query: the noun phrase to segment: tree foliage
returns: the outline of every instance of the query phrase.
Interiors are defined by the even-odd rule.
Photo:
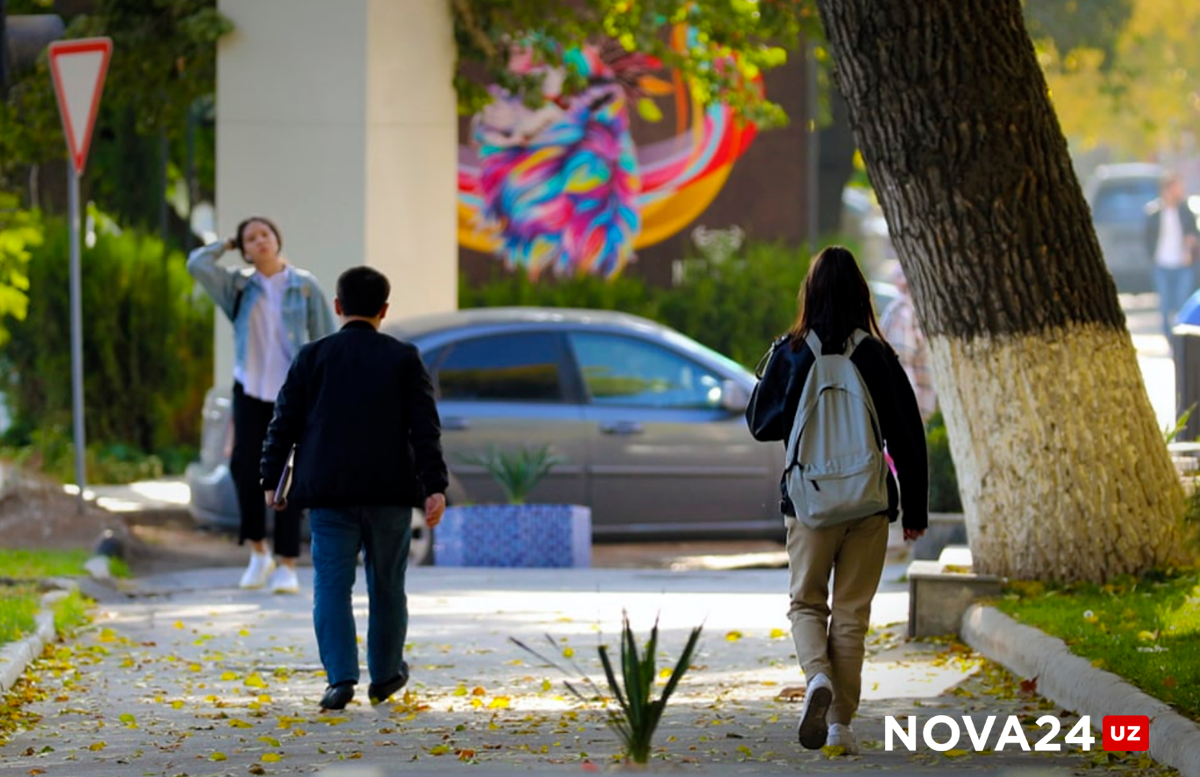
[[[9,333],[4,324],[5,317],[21,322],[27,314],[29,281],[27,265],[31,257],[30,249],[40,245],[42,232],[40,222],[34,214],[16,209],[16,198],[0,193],[0,347],[9,340]]]
[[[541,102],[541,75],[514,74],[509,66],[517,46],[529,47],[541,63],[566,69],[568,89],[581,87],[584,76],[564,61],[565,53],[602,38],[615,39],[626,51],[643,53],[680,72],[693,86],[693,92],[704,104],[721,99],[746,118],[767,126],[787,120],[781,108],[765,97],[755,81],[762,71],[782,65],[802,34],[814,34],[819,29],[814,5],[804,0],[726,0],[698,3],[687,0],[576,0],[567,3],[550,0],[451,0],[459,64],[455,84],[463,113],[473,113],[488,101],[487,85],[496,84],[527,99],[534,107]],[[664,32],[668,25],[686,24],[696,31],[696,44],[688,51],[673,51]]]
[[[120,146],[127,127],[138,136],[156,136],[163,130],[170,139],[179,139],[185,134],[187,113],[197,99],[214,93],[218,39],[233,27],[216,9],[216,0],[96,0],[89,11],[68,20],[66,38],[108,36],[114,40],[114,52],[106,79],[101,111],[95,133],[97,147],[108,138]],[[7,104],[0,104],[0,182],[18,180],[24,166],[64,158],[64,140],[45,53],[34,68],[15,78]],[[12,1],[8,13],[49,13],[54,9],[39,0]],[[114,161],[119,165],[124,152]],[[141,184],[153,187],[153,180]]]
[[[1196,98],[1196,83],[1200,75],[1200,46],[1196,45],[1200,27],[1200,5],[1169,0],[1138,0],[1113,42],[1111,56],[1096,42],[1069,51],[1053,41],[1040,47],[1039,55],[1064,132],[1084,151],[1105,145],[1122,157],[1149,158],[1179,151],[1186,138],[1200,133],[1200,103]]]

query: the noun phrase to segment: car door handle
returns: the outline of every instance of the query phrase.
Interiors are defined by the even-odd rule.
[[[626,435],[639,434],[644,431],[642,424],[634,421],[601,422],[600,429],[604,434]]]
[[[463,417],[447,417],[442,419],[442,431],[460,431],[470,429],[470,420]]]

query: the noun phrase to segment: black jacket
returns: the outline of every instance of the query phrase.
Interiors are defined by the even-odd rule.
[[[292,444],[298,445],[290,502],[299,507],[333,507],[416,504],[421,490],[428,494],[444,493],[449,481],[440,443],[440,424],[432,384],[415,346],[378,332],[367,322],[351,321],[336,333],[307,344],[298,352],[278,397],[264,445],[260,469],[264,490],[276,487]]]
[[[886,446],[900,480],[899,490],[890,472],[888,478],[890,521],[901,515],[903,528],[926,529],[928,521],[928,467],[924,428],[913,390],[893,350],[880,340],[871,337],[862,341],[850,357],[872,397]],[[805,342],[795,351],[786,335],[775,342],[767,359],[767,364],[752,395],[746,414],[751,433],[758,440],[787,442],[806,379],[815,359],[811,350]],[[795,514],[785,495],[783,508],[786,514]],[[826,343],[825,352],[839,352]]]
[[[1146,211],[1147,215],[1144,234],[1144,243],[1150,263],[1153,265],[1157,263],[1156,258],[1162,214],[1164,203],[1159,198],[1148,205]],[[1187,236],[1200,237],[1200,230],[1197,226],[1197,217],[1184,201],[1177,206],[1183,236],[1186,241]],[[1191,264],[1192,258],[1185,246],[1183,253],[1185,264]]]

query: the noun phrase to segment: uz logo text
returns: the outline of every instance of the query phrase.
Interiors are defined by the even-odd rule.
[[[1149,717],[1144,715],[1106,715],[1103,719],[1103,749],[1107,751],[1147,751],[1149,747]]]

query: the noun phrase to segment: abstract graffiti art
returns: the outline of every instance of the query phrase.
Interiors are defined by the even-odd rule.
[[[756,127],[738,121],[725,105],[699,106],[677,73],[669,84],[650,75],[659,63],[611,44],[570,53],[567,64],[587,78],[587,86],[576,94],[562,94],[562,74],[547,72],[543,90],[548,100],[534,111],[499,88],[493,88],[493,101],[472,122],[472,145],[459,147],[459,243],[465,247],[492,254],[536,279],[543,274],[617,276],[639,248],[653,245],[681,231],[707,208],[754,137]],[[677,129],[672,138],[636,147],[629,128],[628,105],[641,96],[673,94]],[[687,46],[690,31],[681,27],[673,30],[673,45]],[[527,59],[516,57],[514,69],[535,68]]]

